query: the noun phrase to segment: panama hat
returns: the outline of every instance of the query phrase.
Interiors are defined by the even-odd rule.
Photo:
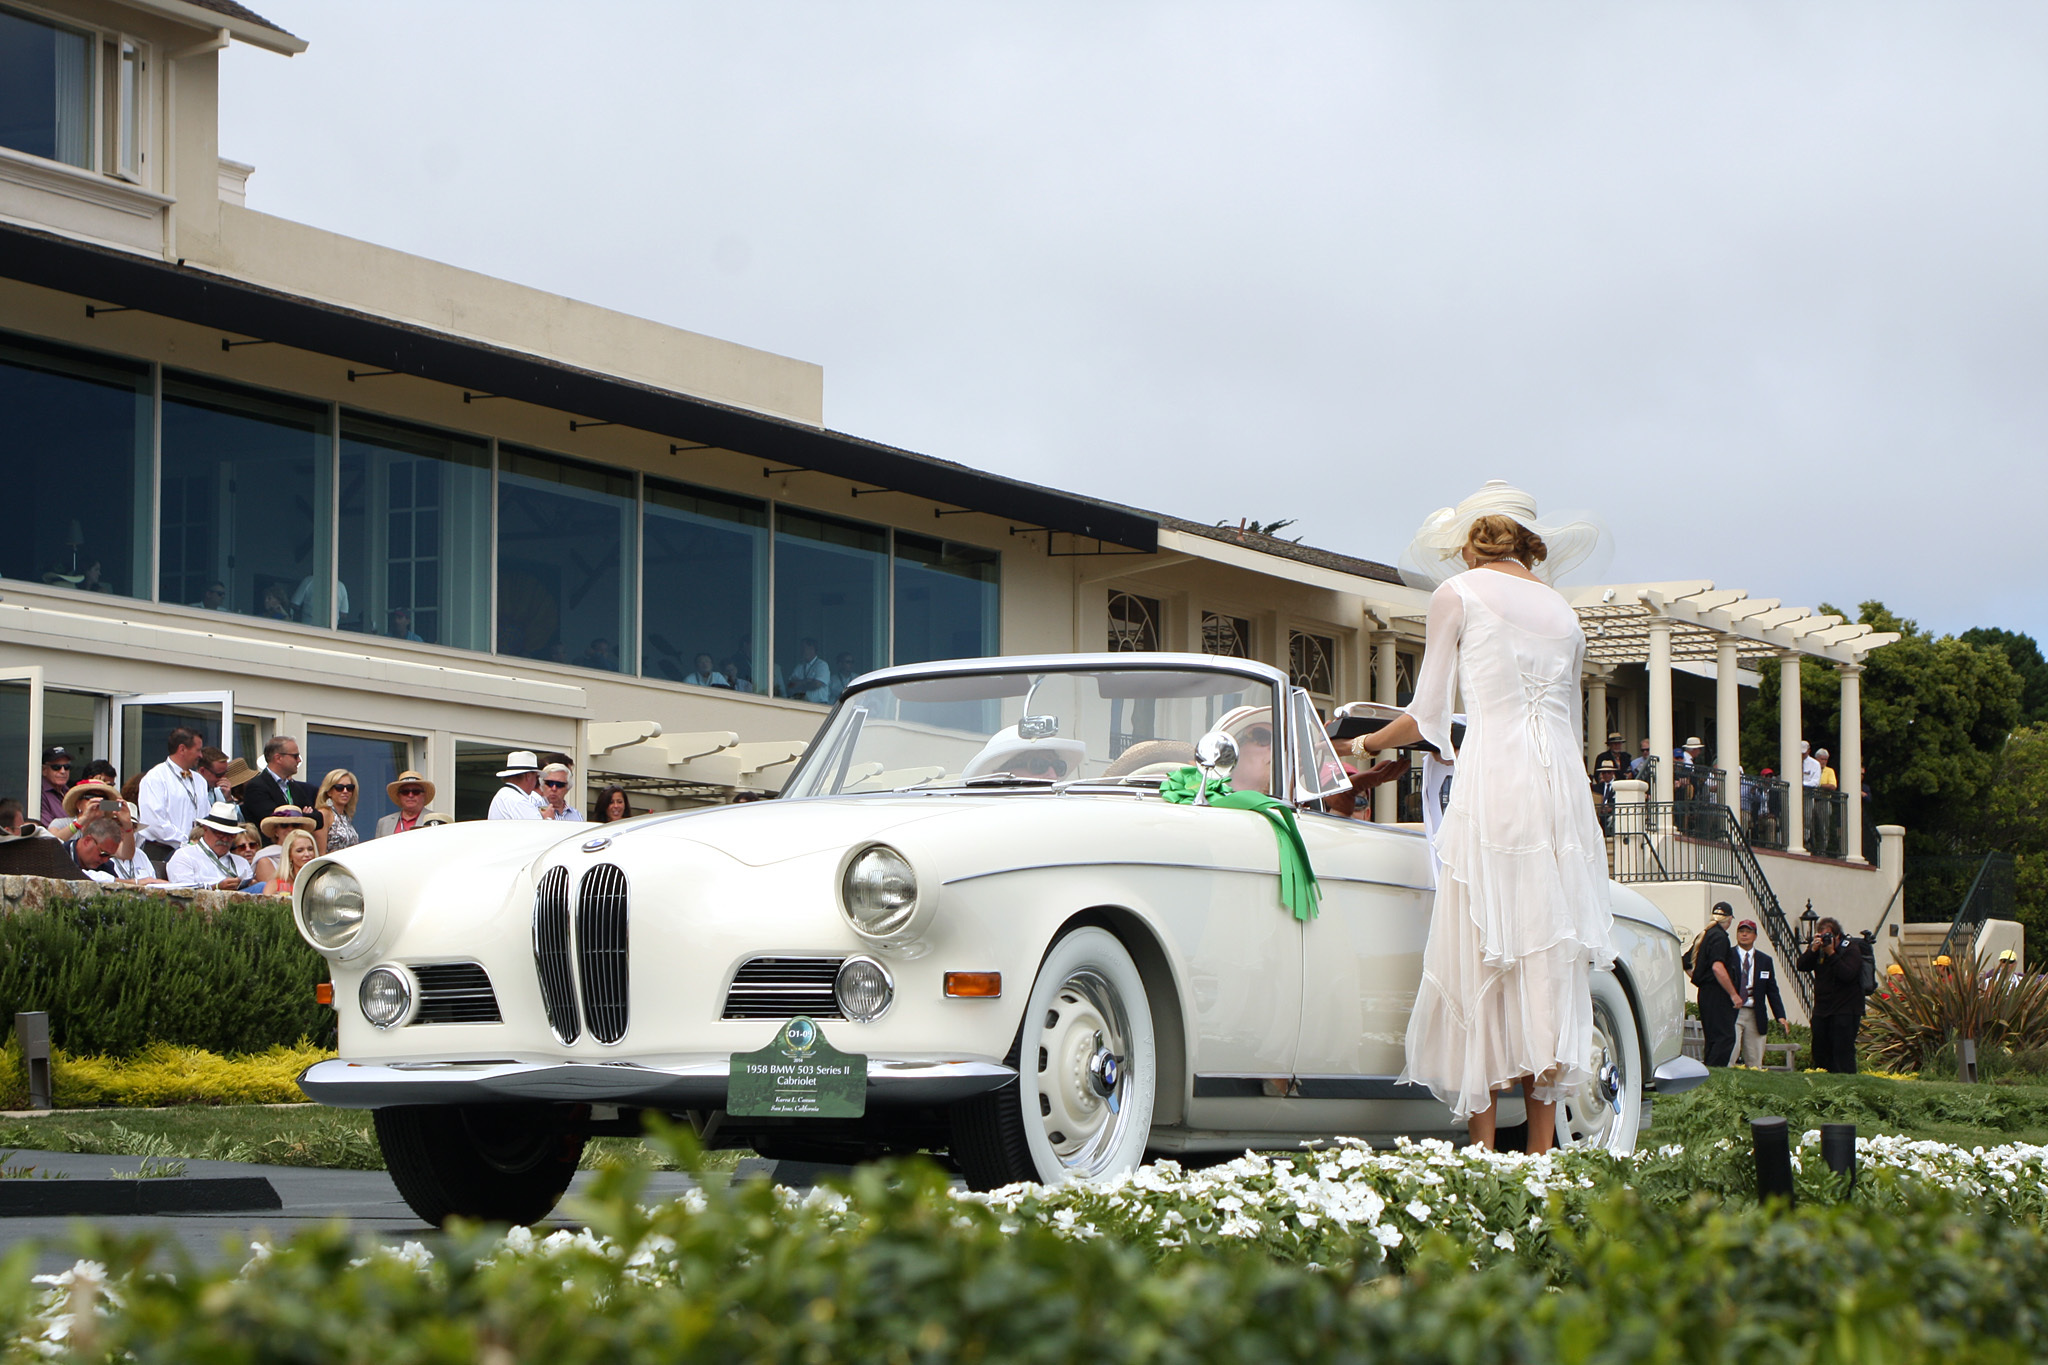
[[[503,778],[539,771],[540,766],[536,752],[530,751],[511,751],[507,756],[506,767],[496,773],[496,777]]]
[[[315,829],[318,822],[295,806],[281,806],[259,823],[263,837],[272,838],[278,831],[293,828]]]
[[[65,795],[62,805],[66,815],[75,819],[83,802],[96,798],[119,800],[120,793],[112,785],[96,780],[87,780],[74,785]]]
[[[215,802],[206,816],[200,818],[196,823],[208,829],[227,834],[237,834],[243,832],[243,824],[239,817],[239,808],[232,802]]]
[[[414,770],[406,770],[399,775],[397,779],[388,784],[386,789],[388,798],[396,803],[399,796],[399,788],[407,786],[416,786],[424,789],[426,801],[430,803],[434,798],[436,793],[435,785]]]
[[[1461,556],[1472,524],[1482,516],[1507,516],[1543,539],[1548,555],[1531,569],[1542,582],[1553,585],[1575,570],[1595,562],[1612,544],[1605,527],[1589,513],[1555,513],[1547,517],[1538,514],[1533,496],[1501,480],[1491,480],[1455,507],[1442,507],[1425,518],[1400,560],[1401,577],[1411,586],[1431,590],[1467,568]]]
[[[228,766],[219,779],[217,785],[220,790],[231,790],[238,787],[257,776],[257,771],[249,766],[241,757],[230,758]]]
[[[1696,736],[1689,736],[1681,747],[1688,750],[1704,747],[1702,740]]]

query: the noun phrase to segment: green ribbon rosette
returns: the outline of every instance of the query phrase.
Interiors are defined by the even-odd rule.
[[[1207,803],[1217,808],[1256,811],[1267,818],[1276,837],[1279,859],[1280,899],[1298,921],[1318,916],[1321,889],[1314,873],[1291,805],[1264,793],[1231,790],[1221,779],[1210,779],[1206,784]],[[1169,803],[1192,804],[1197,790],[1204,786],[1198,768],[1186,765],[1162,781],[1159,792]]]

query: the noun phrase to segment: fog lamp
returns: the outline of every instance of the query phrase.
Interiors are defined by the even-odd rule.
[[[411,984],[405,973],[390,967],[377,967],[366,973],[359,988],[359,1003],[364,1017],[378,1029],[388,1029],[402,1022],[410,1012],[413,994]]]
[[[842,1014],[851,1021],[864,1023],[873,1021],[886,1012],[893,1000],[893,983],[888,972],[879,962],[864,956],[847,958],[840,968],[835,979],[834,993]]]

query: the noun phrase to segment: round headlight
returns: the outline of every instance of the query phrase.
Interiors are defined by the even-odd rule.
[[[834,988],[835,998],[844,1016],[854,1022],[872,1022],[886,1012],[893,999],[893,983],[886,969],[873,959],[856,955],[845,960],[837,974]]]
[[[337,864],[328,864],[319,868],[305,886],[300,896],[299,911],[302,926],[308,938],[318,947],[331,950],[343,949],[360,931],[364,918],[364,898],[361,884],[350,872]]]
[[[845,912],[856,931],[873,938],[886,938],[902,930],[910,921],[916,908],[917,888],[914,873],[907,860],[893,849],[878,844],[862,851],[848,865],[842,888]]]
[[[364,1017],[377,1028],[387,1029],[401,1022],[409,1013],[412,1002],[412,987],[405,974],[391,967],[378,967],[365,974],[359,989],[359,1002]]]

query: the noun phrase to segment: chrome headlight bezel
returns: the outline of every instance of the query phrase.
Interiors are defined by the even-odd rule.
[[[358,1008],[364,1019],[374,1028],[384,1032],[410,1022],[420,997],[409,971],[401,966],[386,963],[372,968],[363,975],[358,987]],[[382,1019],[372,1012],[372,991],[383,1001],[395,1001],[395,1009]]]
[[[894,978],[885,965],[876,959],[865,955],[854,955],[843,960],[835,976],[833,989],[834,999],[841,1012],[849,1021],[862,1024],[875,1022],[887,1013],[893,1003],[895,992]],[[849,1001],[849,971],[862,975],[872,974],[879,977],[880,999],[870,1007],[857,1007]]]
[[[349,870],[336,862],[318,864],[297,890],[294,899],[294,919],[301,934],[316,950],[332,954],[343,954],[360,936],[367,919],[367,900],[361,881]]]
[[[851,928],[863,938],[876,943],[898,943],[913,934],[919,920],[920,896],[916,872],[909,858],[888,844],[870,843],[854,850],[846,860],[839,879],[840,910]]]

